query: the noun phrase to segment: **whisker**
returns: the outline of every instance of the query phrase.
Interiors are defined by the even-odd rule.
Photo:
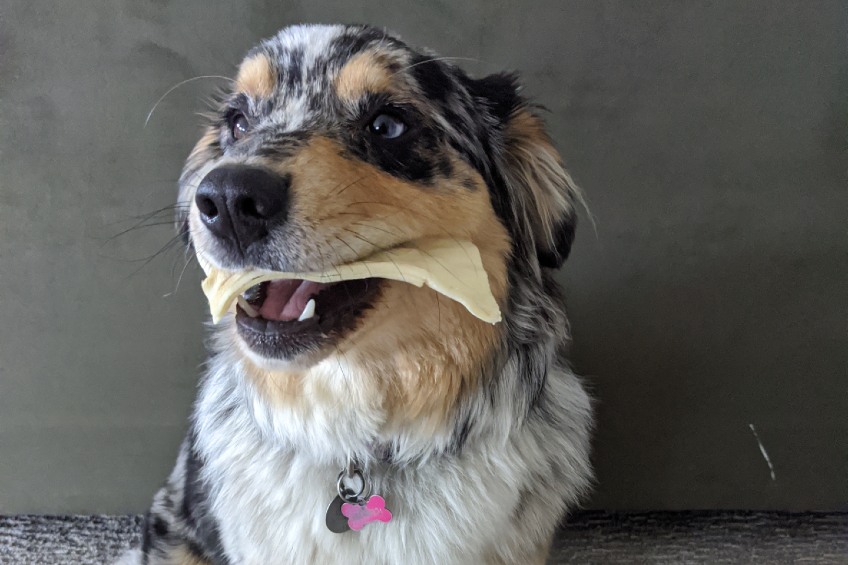
[[[138,259],[124,260],[123,262],[131,263],[144,262],[136,269],[125,278],[128,279],[134,276],[151,263],[153,260],[174,248],[180,241],[182,234],[178,234],[172,238],[155,253],[147,257]],[[120,259],[113,259],[120,261]]]
[[[357,184],[365,178],[365,176],[363,176],[347,185],[343,188],[334,194],[331,195],[331,197],[335,197],[340,195],[346,190]]]
[[[141,222],[129,228],[123,230],[105,240],[101,246],[102,247],[117,238],[137,230],[161,226],[174,226],[174,220],[170,220],[168,221],[156,222],[144,224]]]
[[[153,211],[139,215],[130,215],[116,221],[105,224],[110,226],[129,220],[139,220],[143,221],[151,218],[159,214],[167,212],[172,212],[176,210],[182,210],[190,207],[189,203],[178,203],[163,207]]]
[[[327,244],[336,256],[338,262],[341,262],[341,257],[337,250],[334,247],[330,241],[327,241]],[[322,266],[322,272],[326,271],[326,267],[324,265],[324,258],[323,253],[320,253],[320,247],[318,252],[321,254]],[[338,268],[337,264],[333,264],[333,268],[338,276],[341,278],[341,273]]]
[[[144,123],[144,128],[146,128],[151,117],[158,106],[169,94],[178,88],[186,84],[197,80],[206,79],[221,79],[235,82],[233,79],[219,75],[202,75],[180,81],[170,88],[157,100],[149,112]]]
[[[432,221],[431,225],[437,227],[446,234],[448,238],[449,238],[459,245],[459,241],[454,234],[452,234],[442,226],[439,223],[438,219],[420,210],[413,210],[407,207],[401,205],[384,202],[372,201],[361,201],[359,202],[348,203],[348,206],[359,205],[381,205],[407,211],[424,217]],[[394,227],[400,229],[396,224],[389,224]],[[380,219],[386,218],[386,216],[379,216]],[[471,260],[471,258],[466,252],[466,256]],[[363,217],[367,217],[364,214]]]
[[[341,360],[338,355],[343,356],[348,364],[350,362],[346,354],[342,352],[337,344],[334,347],[336,351],[337,355],[337,361],[339,369],[342,374],[344,383],[349,394],[352,391],[353,381],[351,377],[347,373],[344,369],[342,365]],[[336,406],[341,407],[342,403],[342,399],[339,399]]]
[[[370,241],[354,230],[343,228],[346,231],[350,233],[355,237],[368,244],[372,246],[379,251],[383,250],[382,247]],[[393,260],[390,255],[388,257],[397,270],[402,280],[406,282],[405,276],[403,272],[394,260]]]
[[[440,261],[436,257],[429,253],[423,250],[418,249],[420,252],[426,255],[432,259],[438,264],[447,272],[458,281],[463,283],[465,282],[454,273],[450,270]]]
[[[433,293],[435,297],[437,302],[438,324],[438,333],[440,334],[442,333],[441,320],[441,308],[440,293],[436,292]]]
[[[355,221],[350,223],[353,225],[361,225],[361,226],[377,230],[392,236],[400,236],[404,235],[400,232],[394,232],[369,223],[364,222],[360,221]]]
[[[174,289],[173,291],[164,295],[163,297],[168,297],[176,294],[179,288],[181,281],[186,270],[192,261],[192,260],[196,260],[196,256],[194,253],[190,253],[181,271]]]
[[[390,74],[390,78],[400,73],[422,64],[446,60],[460,60],[477,62],[482,63],[486,63],[480,59],[467,57],[451,57],[445,56],[443,57],[433,57],[410,65],[406,67],[402,68],[391,75]]]
[[[358,257],[358,254],[354,248],[345,240],[344,239],[337,236],[334,236],[334,238],[342,243],[346,246],[351,250],[353,254],[354,260]],[[374,276],[373,275],[368,267],[366,266],[367,271],[370,276]]]

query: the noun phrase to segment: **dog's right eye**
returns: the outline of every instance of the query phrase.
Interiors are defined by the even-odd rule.
[[[232,138],[237,141],[243,138],[247,133],[249,129],[249,121],[243,113],[237,112],[232,115],[229,121]]]

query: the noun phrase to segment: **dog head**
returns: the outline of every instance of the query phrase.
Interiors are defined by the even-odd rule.
[[[515,76],[500,74],[474,80],[442,59],[416,51],[382,31],[364,26],[298,26],[285,29],[249,52],[213,120],[188,158],[180,182],[180,201],[189,205],[178,221],[188,232],[195,251],[214,264],[230,270],[257,268],[281,271],[323,271],[396,245],[429,237],[468,238],[478,246],[496,298],[509,317],[510,280],[515,276],[541,278],[541,269],[559,267],[568,255],[575,229],[575,191],[539,119],[519,93]],[[428,289],[386,280],[371,279],[326,285],[295,282],[265,283],[247,296],[260,314],[254,318],[241,309],[222,323],[245,356],[266,369],[308,368],[333,355],[344,355],[346,362],[367,364],[391,358],[395,372],[404,364],[422,370],[428,356],[447,366],[455,359],[453,387],[481,366],[499,340],[503,328],[478,321],[458,305]],[[300,321],[310,300],[314,300],[315,315]]]

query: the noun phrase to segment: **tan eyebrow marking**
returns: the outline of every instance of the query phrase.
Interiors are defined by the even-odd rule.
[[[346,63],[339,73],[335,81],[335,89],[338,96],[345,100],[354,100],[366,93],[375,93],[389,90],[391,76],[383,63],[383,57],[372,52],[358,53]]]
[[[277,74],[266,54],[258,53],[244,60],[240,67],[236,81],[236,85],[238,90],[254,98],[266,98],[272,95],[277,82]]]

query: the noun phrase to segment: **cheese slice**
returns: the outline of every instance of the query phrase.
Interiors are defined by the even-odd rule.
[[[339,265],[325,272],[281,272],[262,270],[234,271],[219,270],[198,253],[198,261],[208,276],[201,284],[210,306],[213,322],[217,323],[233,306],[238,297],[248,289],[262,282],[281,279],[296,279],[324,283],[371,278],[380,278],[402,281],[420,287],[424,285],[462,304],[470,313],[484,321],[494,324],[501,320],[500,310],[491,290],[487,274],[483,266],[478,248],[471,241],[448,239],[431,239],[403,245],[379,252],[361,261]]]

